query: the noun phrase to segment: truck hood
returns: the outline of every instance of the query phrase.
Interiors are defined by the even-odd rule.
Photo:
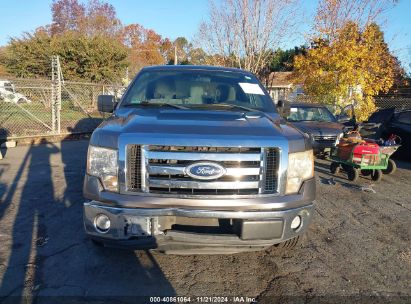
[[[132,142],[144,144],[183,145],[228,146],[277,146],[279,141],[285,143],[295,141],[295,148],[300,151],[306,149],[303,134],[287,123],[276,113],[267,114],[267,116],[257,112],[203,110],[155,109],[122,109],[116,110],[116,114],[103,122],[94,132],[91,139],[91,144],[100,146],[117,147],[123,138],[127,143]]]
[[[299,122],[292,122],[293,125],[300,130],[305,133],[307,133],[313,135],[319,135],[330,136],[342,134],[344,126],[342,124],[335,122],[311,121],[303,121]]]

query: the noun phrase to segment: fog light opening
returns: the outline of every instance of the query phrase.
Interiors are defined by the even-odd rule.
[[[97,231],[101,233],[107,233],[110,228],[111,223],[109,218],[105,215],[104,214],[100,214],[96,216],[94,220],[94,225]]]
[[[296,229],[300,228],[302,221],[301,216],[298,215],[292,220],[291,225],[291,229],[298,230]]]

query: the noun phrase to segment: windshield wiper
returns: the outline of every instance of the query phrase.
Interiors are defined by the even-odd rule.
[[[299,120],[287,119],[288,121],[293,122],[310,122],[308,121],[318,122],[315,120],[301,119]]]
[[[240,109],[244,111],[251,112],[256,112],[263,113],[263,112],[258,110],[242,106],[238,105],[223,103],[217,103],[215,104],[211,104],[214,106],[220,106],[234,108]]]
[[[260,110],[250,108],[238,105],[229,104],[223,103],[212,104],[214,105],[221,105],[226,107],[235,108],[241,109],[241,110],[249,112],[255,112],[263,116],[268,119],[268,120],[273,122],[273,118],[271,117],[266,113]]]
[[[147,101],[143,101],[139,103],[132,103],[124,105],[124,107],[138,107],[140,106],[144,107],[149,106],[154,106],[161,107],[166,106],[178,109],[185,110],[189,108],[183,106],[174,104],[166,103],[151,103]]]

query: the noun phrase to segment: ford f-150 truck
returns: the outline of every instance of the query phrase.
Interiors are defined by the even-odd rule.
[[[252,73],[232,68],[196,66],[158,66],[143,68],[132,82],[119,102],[109,95],[99,95],[98,105],[99,111],[114,113],[92,133],[88,150],[87,169],[84,184],[84,221],[86,233],[96,243],[101,245],[139,249],[156,249],[162,252],[179,254],[202,253],[231,253],[264,249],[274,245],[289,248],[295,245],[310,223],[314,209],[315,189],[313,153],[309,138],[285,121],[277,112],[275,105],[262,85]]]

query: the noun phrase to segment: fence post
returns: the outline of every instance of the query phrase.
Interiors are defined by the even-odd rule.
[[[51,106],[52,112],[52,129],[54,133],[61,134],[61,92],[62,94],[61,87],[61,77],[62,73],[58,56],[52,56],[52,102]]]

